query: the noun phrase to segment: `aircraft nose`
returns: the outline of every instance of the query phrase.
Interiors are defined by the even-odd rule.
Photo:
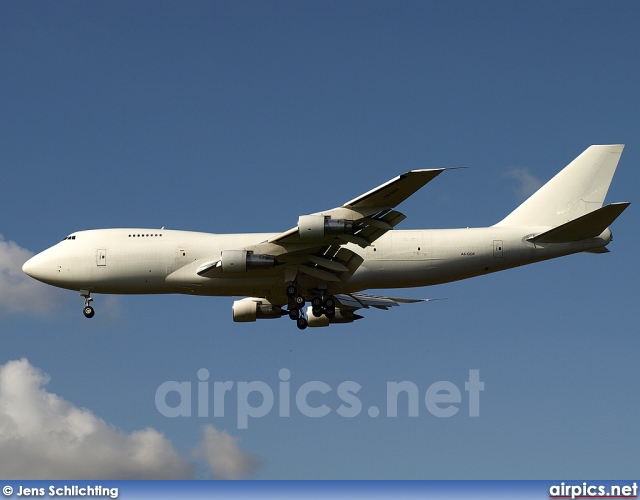
[[[24,273],[33,278],[45,282],[56,276],[52,273],[53,267],[53,263],[50,258],[50,254],[49,250],[47,250],[33,256],[23,264],[22,269]]]
[[[22,267],[22,271],[26,274],[32,277],[32,274],[31,269],[32,265],[33,257],[32,257],[24,263]]]

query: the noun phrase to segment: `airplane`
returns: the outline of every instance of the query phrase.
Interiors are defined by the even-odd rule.
[[[490,227],[424,230],[398,230],[394,228],[406,217],[394,208],[448,168],[408,171],[334,209],[298,217],[298,225],[281,233],[238,234],[217,234],[160,229],[129,228],[86,230],[72,233],[57,244],[30,258],[21,269],[29,276],[53,286],[76,291],[85,299],[83,313],[88,319],[95,315],[91,294],[165,294],[176,293],[212,296],[248,296],[232,303],[233,320],[240,323],[289,316],[300,329],[352,322],[363,317],[355,311],[371,308],[385,309],[407,303],[426,301],[431,299],[406,299],[366,294],[364,290],[430,286],[465,279],[580,252],[605,253],[613,237],[609,225],[631,204],[627,202],[602,206],[623,150],[623,145],[592,145],[502,220]]]

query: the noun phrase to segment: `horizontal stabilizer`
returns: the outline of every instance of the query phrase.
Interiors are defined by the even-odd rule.
[[[565,223],[529,239],[529,241],[536,243],[560,243],[576,241],[598,237],[631,203],[625,202],[623,203],[615,203],[608,205]]]

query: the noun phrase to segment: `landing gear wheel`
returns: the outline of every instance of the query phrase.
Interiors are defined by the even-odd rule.
[[[300,316],[300,311],[297,309],[290,309],[288,313],[289,314],[289,318],[293,320],[297,320]]]
[[[294,302],[297,308],[300,308],[304,306],[305,302],[305,300],[303,296],[299,295],[295,297]]]
[[[85,289],[80,290],[80,294],[84,299],[84,304],[83,313],[86,318],[92,318],[95,313],[94,309],[89,305],[93,300],[90,294],[90,291]]]
[[[314,297],[311,302],[313,308],[316,309],[320,309],[322,306],[322,299],[319,297]]]
[[[321,316],[322,316],[323,313],[321,308],[312,307],[312,315],[317,318]]]
[[[330,319],[334,318],[336,313],[335,312],[335,308],[327,308],[325,312],[325,315]]]
[[[336,308],[335,307],[335,302],[333,298],[330,297],[325,300],[325,304],[324,304],[327,309],[327,310]]]
[[[298,288],[294,285],[288,285],[286,289],[286,293],[287,297],[292,298],[296,296],[298,291]]]
[[[85,306],[83,310],[83,313],[86,318],[91,318],[94,316],[95,312],[93,307],[89,306]]]
[[[303,330],[307,328],[308,324],[307,320],[303,317],[301,317],[297,319],[297,327],[301,330]]]

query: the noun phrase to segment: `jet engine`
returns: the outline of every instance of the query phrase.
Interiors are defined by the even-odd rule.
[[[310,240],[321,239],[328,235],[337,235],[344,234],[353,235],[353,222],[341,219],[334,219],[326,218],[322,215],[305,215],[298,218],[298,227],[300,239],[305,240]]]
[[[346,310],[335,309],[335,317],[329,318],[323,314],[319,317],[315,317],[312,312],[313,307],[309,306],[307,309],[308,327],[325,327],[332,323],[350,323],[363,317],[363,316],[356,314],[352,311]]]
[[[275,258],[267,255],[257,255],[251,252],[244,250],[225,250],[221,252],[221,265],[223,273],[242,273],[254,269],[267,269],[275,266]]]
[[[280,306],[275,306],[265,299],[249,297],[238,301],[234,301],[232,308],[234,322],[253,322],[259,319],[267,319],[280,318],[284,313]]]

